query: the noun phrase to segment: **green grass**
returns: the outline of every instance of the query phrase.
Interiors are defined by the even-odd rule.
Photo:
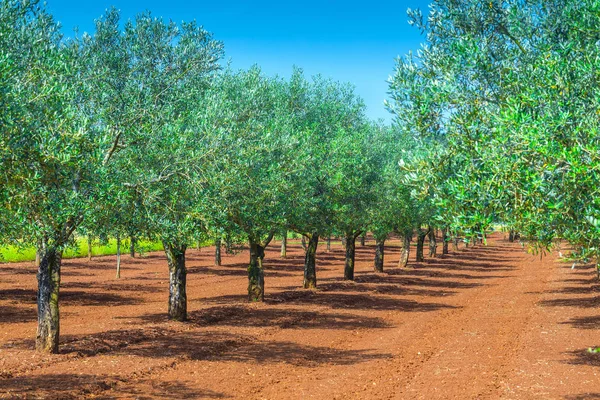
[[[36,255],[35,248],[31,247],[5,246],[7,247],[0,247],[0,262],[14,262],[35,261]],[[76,248],[69,248],[64,251],[63,258],[76,258],[87,257],[88,253],[88,246],[86,238],[78,238]],[[97,256],[112,255],[116,254],[116,239],[110,239],[106,244],[100,245],[97,240],[92,243],[92,255]],[[136,243],[136,252],[144,253],[163,250],[163,246],[161,242],[145,241],[141,240]],[[129,254],[129,240],[124,240],[121,244],[121,254]]]

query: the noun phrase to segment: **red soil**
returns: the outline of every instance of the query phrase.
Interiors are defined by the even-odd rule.
[[[30,399],[111,398],[149,399],[216,398],[269,399],[305,398],[416,399],[600,399],[600,355],[586,353],[588,347],[600,345],[600,288],[590,267],[575,267],[526,254],[518,244],[510,244],[496,236],[487,247],[471,248],[398,270],[398,242],[393,241],[386,252],[386,273],[372,273],[373,241],[358,247],[356,282],[343,282],[343,250],[338,241],[327,254],[322,243],[318,256],[318,291],[301,290],[303,256],[298,243],[289,247],[287,260],[279,259],[277,246],[269,246],[266,259],[266,303],[247,304],[246,252],[233,256],[224,256],[222,268],[212,266],[214,248],[188,252],[188,302],[190,322],[176,323],[167,321],[168,274],[165,259],[160,253],[137,259],[124,258],[121,280],[114,279],[114,257],[64,261],[61,295],[61,352],[57,355],[37,355],[33,350],[36,326],[36,291],[35,270],[31,264],[0,264],[0,398]]]

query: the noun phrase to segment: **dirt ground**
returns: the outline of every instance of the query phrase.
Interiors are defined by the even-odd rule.
[[[121,280],[114,279],[114,257],[64,261],[61,295],[61,352],[57,355],[37,355],[33,350],[36,327],[36,293],[35,268],[30,264],[0,264],[0,399],[33,399],[173,399],[196,398],[292,399],[600,399],[600,355],[588,354],[586,348],[600,345],[600,289],[591,267],[564,265],[549,257],[532,256],[497,235],[485,246],[467,249],[398,270],[398,241],[392,241],[386,252],[385,274],[372,273],[373,241],[357,248],[356,282],[343,282],[343,249],[337,241],[329,254],[321,243],[318,255],[318,291],[301,290],[303,253],[298,243],[291,244],[286,260],[279,258],[278,242],[269,247],[266,259],[266,303],[247,304],[246,252],[223,256],[223,267],[213,266],[213,248],[188,251],[188,323],[167,321],[168,273],[164,256],[158,253],[135,259],[124,257]]]

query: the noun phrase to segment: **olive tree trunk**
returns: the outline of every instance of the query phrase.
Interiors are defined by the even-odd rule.
[[[136,243],[136,239],[134,236],[130,236],[130,250],[129,248],[130,256],[131,258],[135,258],[135,251]]]
[[[360,237],[360,244],[361,246],[365,246],[366,238],[366,232],[364,232]]]
[[[90,235],[87,236],[88,254],[88,261],[91,261],[92,259],[92,236]]]
[[[326,248],[329,253],[331,250],[331,238],[329,235],[326,242],[327,246]]]
[[[355,258],[355,243],[357,235],[352,233],[346,233],[345,238],[345,249],[346,251],[345,256],[344,279],[347,280],[354,280]]]
[[[121,262],[121,243],[120,234],[117,233],[116,238],[116,278],[118,279],[120,278]]]
[[[222,265],[221,248],[222,244],[222,240],[220,237],[215,240],[215,256],[214,265],[216,266],[220,266]]]
[[[287,256],[287,231],[284,231],[282,236],[281,249],[281,258],[286,258]]]
[[[187,318],[187,307],[186,278],[187,272],[185,262],[185,254],[187,247],[184,245],[163,241],[165,252],[167,257],[169,272],[169,300],[168,315],[169,319],[179,321],[185,321]]]
[[[40,257],[37,277],[38,283],[37,303],[38,313],[38,323],[36,339],[36,350],[41,352],[50,353],[58,353],[59,337],[59,305],[60,271],[61,267],[62,251],[55,248],[44,245],[38,250]]]
[[[248,278],[249,282],[248,287],[248,291],[249,301],[254,302],[260,302],[264,301],[264,271],[263,266],[264,252],[264,248],[258,241],[251,239],[249,240],[250,248],[250,261],[248,269]]]
[[[304,278],[303,287],[306,289],[314,289],[317,287],[316,268],[316,254],[319,238],[319,234],[315,232],[310,237],[308,240],[307,245],[305,256],[304,271]]]
[[[449,239],[448,237],[447,228],[442,228],[442,239],[443,243],[442,252],[443,255],[449,254],[449,248],[448,243]]]
[[[459,239],[458,235],[455,235],[453,239],[453,249],[454,251],[458,251],[459,249]]]
[[[416,261],[419,262],[423,262],[424,260],[424,242],[428,232],[427,231],[420,228],[419,227],[418,234],[417,246],[416,255]]]
[[[385,237],[384,239],[380,239],[376,238],[376,246],[374,262],[374,270],[377,272],[383,272],[384,264],[384,257]]]
[[[410,245],[412,237],[412,235],[410,234],[405,234],[403,237],[403,242],[401,250],[400,259],[398,264],[399,268],[405,268],[408,264],[409,257],[410,253]]]
[[[428,229],[429,245],[429,257],[436,257],[437,255],[437,243],[435,229],[430,226]]]

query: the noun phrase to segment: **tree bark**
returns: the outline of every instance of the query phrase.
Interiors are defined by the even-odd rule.
[[[409,258],[410,252],[410,245],[412,237],[412,235],[410,234],[405,234],[403,238],[403,245],[401,251],[400,259],[398,264],[399,268],[404,268],[407,266]]]
[[[317,287],[316,268],[316,254],[319,238],[319,234],[315,232],[310,237],[308,241],[305,255],[304,272],[304,278],[303,287],[306,289],[314,289]]]
[[[306,239],[304,235],[302,235],[301,240],[301,244],[303,249],[306,251],[307,247],[307,244]]]
[[[87,236],[88,254],[88,261],[91,261],[92,259],[92,236],[90,235]]]
[[[366,232],[364,232],[361,236],[360,242],[361,246],[365,246],[366,238]]]
[[[169,319],[179,321],[185,321],[187,318],[187,307],[186,278],[187,272],[185,262],[185,253],[188,246],[175,243],[170,243],[163,241],[165,252],[167,257],[169,272],[169,298],[168,315]]]
[[[424,260],[424,242],[428,232],[427,231],[420,228],[418,230],[418,235],[416,259],[417,262],[423,262]]]
[[[509,233],[508,241],[512,243],[513,241],[514,243],[514,236],[515,238],[514,231],[512,230],[510,230]]]
[[[376,239],[376,248],[374,262],[374,270],[381,273],[383,272],[384,264],[384,256],[385,240],[387,239],[383,238],[385,239]]]
[[[442,228],[442,237],[443,243],[442,254],[445,255],[449,254],[449,246],[448,242],[449,240],[448,235],[447,228]]]
[[[262,246],[256,241],[251,238],[249,239],[250,249],[250,261],[248,269],[248,280],[249,278],[248,291],[249,301],[254,302],[260,302],[264,301],[264,271],[263,267],[264,251],[264,247]]]
[[[346,252],[345,257],[344,280],[354,280],[355,255],[355,243],[357,235],[350,233],[346,233],[345,238],[345,246]]]
[[[327,240],[326,244],[327,242],[327,251],[330,252],[331,250],[331,238],[332,237],[328,236]]]
[[[215,240],[215,260],[214,262],[215,266],[220,266],[222,265],[221,248],[222,241],[220,237]]]
[[[131,258],[135,258],[135,253],[136,239],[134,236],[130,236],[130,256]]]
[[[225,248],[226,254],[231,255],[235,254],[234,253],[232,240],[231,235],[227,234],[225,237]]]
[[[429,226],[428,230],[429,242],[429,257],[436,257],[437,255],[437,242],[436,238],[435,229],[430,226]]]
[[[120,234],[116,233],[116,264],[117,262],[116,271],[116,278],[118,279],[120,278],[121,260],[121,243]]]
[[[458,235],[455,235],[453,239],[453,249],[454,251],[458,251],[459,249],[459,239]]]
[[[283,236],[282,234],[281,251],[281,258],[286,258],[287,256],[287,231],[284,231]]]
[[[58,353],[59,337],[59,301],[60,275],[62,252],[55,248],[48,248],[45,244],[38,251],[40,254],[40,259],[37,276],[38,284],[37,304],[38,310],[38,323],[36,339],[36,350],[40,352],[51,353]]]

